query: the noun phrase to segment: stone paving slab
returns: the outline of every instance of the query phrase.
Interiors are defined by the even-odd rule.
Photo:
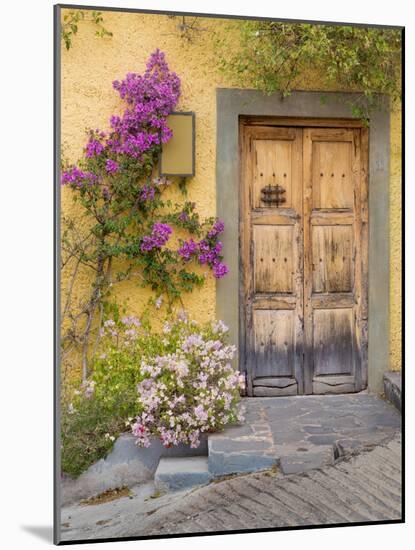
[[[360,449],[373,447],[387,440],[400,429],[401,417],[397,410],[390,404],[375,395],[362,393],[353,395],[276,397],[272,398],[244,398],[245,421],[243,425],[230,427],[221,433],[208,435],[209,469],[214,476],[252,472],[278,465],[284,474],[298,473],[332,464],[337,457],[356,452]]]

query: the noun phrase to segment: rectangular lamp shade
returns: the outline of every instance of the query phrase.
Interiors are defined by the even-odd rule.
[[[162,148],[159,165],[159,172],[160,176],[168,176],[191,177],[195,176],[195,113],[191,112],[172,112],[167,119],[167,124],[173,133],[173,137],[166,143],[162,145]]]

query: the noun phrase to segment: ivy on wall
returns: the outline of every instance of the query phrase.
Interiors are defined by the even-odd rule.
[[[216,35],[220,68],[244,87],[253,87],[268,93],[280,92],[283,97],[288,96],[293,89],[301,89],[304,74],[314,74],[316,79],[313,88],[318,89],[335,86],[346,91],[354,91],[363,92],[366,101],[362,102],[358,99],[350,105],[352,116],[368,119],[372,108],[377,108],[381,106],[380,94],[386,94],[393,100],[400,98],[401,43],[401,30],[380,28],[289,23],[262,21],[245,21],[236,23],[237,41],[231,43],[234,33]]]
[[[104,20],[101,12],[94,11],[71,10],[63,16],[63,20],[61,24],[61,37],[67,50],[71,48],[74,36],[78,33],[79,24],[83,22],[91,22],[96,26],[95,35],[98,37],[110,37],[114,34],[103,26]]]

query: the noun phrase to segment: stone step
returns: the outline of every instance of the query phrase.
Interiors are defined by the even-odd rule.
[[[209,471],[213,476],[218,477],[231,474],[237,474],[248,473],[273,467],[278,461],[278,457],[272,454],[267,454],[266,452],[270,446],[267,441],[246,438],[242,442],[226,436],[228,431],[217,434],[210,434],[208,438],[208,463]]]
[[[205,456],[196,456],[194,457],[170,458],[161,458],[155,474],[155,485],[158,491],[176,491],[190,488],[197,485],[202,485],[207,483],[212,479],[212,475],[209,471],[208,466],[208,458]]]

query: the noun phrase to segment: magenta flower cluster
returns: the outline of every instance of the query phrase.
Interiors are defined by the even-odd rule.
[[[172,232],[171,228],[168,224],[160,223],[155,223],[152,228],[151,234],[143,237],[141,244],[141,251],[146,252],[151,251],[155,249],[160,249],[166,244],[169,239]]]
[[[217,220],[205,238],[198,242],[193,241],[193,239],[184,242],[178,250],[178,254],[182,257],[184,261],[189,261],[195,257],[201,265],[207,265],[212,268],[213,274],[216,278],[223,278],[229,271],[228,266],[221,261],[222,243],[216,239],[224,231],[224,224],[222,220]]]
[[[107,173],[112,174],[116,173],[118,171],[119,167],[119,163],[111,159],[107,159],[106,162],[106,169]]]
[[[150,185],[145,185],[142,189],[141,193],[140,194],[140,200],[144,202],[146,201],[153,200],[155,196],[155,188]]]
[[[101,142],[96,139],[92,138],[93,139],[90,139],[85,148],[85,155],[87,158],[91,158],[95,156],[99,156],[104,150],[104,146]]]
[[[165,143],[172,137],[172,133],[166,122],[166,118],[174,109],[180,95],[180,78],[174,73],[170,72],[165,59],[165,54],[157,49],[151,56],[147,64],[144,75],[128,73],[123,81],[113,81],[113,86],[119,93],[122,99],[126,100],[129,106],[121,116],[112,116],[110,122],[113,132],[108,142],[111,150],[117,153],[126,154],[139,159],[147,150],[161,142]]]
[[[113,87],[128,105],[122,114],[110,116],[110,129],[106,132],[97,129],[89,131],[84,151],[85,157],[81,167],[73,166],[62,172],[61,183],[79,191],[89,201],[91,192],[96,200],[103,199],[106,206],[117,201],[119,189],[124,189],[124,184],[119,187],[118,183],[123,181],[123,171],[139,165],[146,167],[149,161],[146,152],[156,155],[161,144],[168,141],[173,135],[167,124],[167,117],[173,111],[179,99],[181,85],[179,77],[169,70],[164,53],[157,49],[150,55],[144,74],[128,73],[123,80],[113,82]],[[222,261],[222,245],[218,238],[224,228],[224,222],[217,220],[202,240],[196,242],[192,239],[183,243],[176,253],[186,262],[194,259],[202,265],[206,265],[212,270],[214,277],[219,279],[228,273],[228,267]],[[158,207],[155,198],[172,182],[164,177],[157,177],[144,183],[138,182],[134,203],[141,211]],[[140,238],[140,251],[146,253],[159,250],[168,242],[173,229],[166,223],[154,223],[150,233]],[[194,203],[186,203],[185,209],[177,217],[185,229],[188,222],[196,222],[189,214],[195,207]]]
[[[75,188],[82,188],[86,185],[91,185],[97,182],[98,178],[94,173],[84,171],[75,166],[62,173],[62,185],[69,185]]]
[[[190,241],[185,241],[180,248],[179,247],[178,253],[184,260],[189,261],[190,261],[192,257],[196,254],[198,250],[199,244],[197,243],[192,239],[188,240]]]
[[[172,137],[172,133],[167,124],[167,116],[174,110],[180,95],[180,79],[174,72],[170,72],[163,52],[157,49],[150,57],[143,75],[128,72],[124,80],[113,82],[113,87],[129,105],[121,115],[113,115],[110,119],[111,130],[107,133],[98,129],[90,131],[88,141],[85,147],[85,159],[104,158],[106,173],[110,175],[116,173],[119,168],[119,163],[112,157],[125,156],[140,160],[147,151],[166,142]],[[84,184],[83,180],[87,179],[89,183],[99,181],[96,176],[94,181],[90,176],[86,177],[82,175],[72,174],[73,170],[80,170],[75,167],[63,172],[61,180],[62,185],[69,185],[75,188],[81,188]],[[154,194],[154,190],[148,195]]]

